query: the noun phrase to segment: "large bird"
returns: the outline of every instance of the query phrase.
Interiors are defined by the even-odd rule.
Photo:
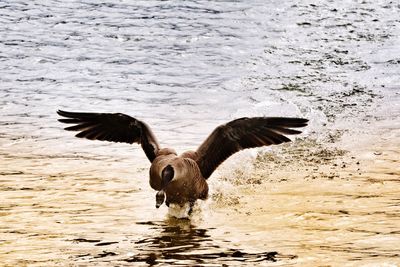
[[[162,148],[148,125],[137,119],[121,113],[92,113],[70,112],[60,110],[56,113],[66,118],[58,120],[63,123],[72,124],[72,126],[66,127],[65,130],[80,132],[75,137],[114,142],[135,143],[140,144],[151,164],[150,171],[150,186],[157,191],[156,198],[156,204],[157,208],[165,202],[167,206],[174,204],[182,207],[189,202],[189,215],[194,204],[197,199],[205,200],[208,196],[208,187],[207,180],[219,165],[234,153],[244,149],[279,144],[291,141],[286,135],[298,134],[302,132],[291,128],[300,128],[307,125],[308,120],[301,118],[271,117],[246,117],[237,119],[217,127],[195,151],[188,151],[178,155],[174,149],[168,148]]]

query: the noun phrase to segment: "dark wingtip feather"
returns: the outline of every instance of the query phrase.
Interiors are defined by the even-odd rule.
[[[74,118],[73,114],[74,113],[61,110],[58,110],[57,113],[58,115],[69,118]]]
[[[299,118],[297,123],[298,123],[299,126],[297,127],[304,127],[308,125],[309,120],[304,118]]]
[[[61,110],[57,110],[57,114],[58,114],[62,116],[67,115],[72,113],[67,111]]]
[[[100,113],[96,113],[80,112],[72,112],[60,110],[58,110],[57,113],[61,116],[69,118],[75,118],[86,119],[90,119],[95,117],[99,115],[100,115]]]
[[[78,119],[58,119],[58,121],[63,123],[72,124],[82,123],[82,120]]]
[[[307,125],[308,121],[308,119],[300,118],[283,118],[281,123],[288,127],[292,127],[294,128],[301,127],[305,127]]]
[[[295,123],[300,126],[295,126],[298,127],[304,127],[308,125],[309,120],[304,118],[297,118]]]
[[[75,125],[64,128],[64,130],[71,131],[79,131],[84,130],[89,127],[85,127],[79,124],[77,125]]]

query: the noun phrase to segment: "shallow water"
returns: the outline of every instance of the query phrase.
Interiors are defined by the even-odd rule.
[[[232,266],[252,265],[285,266],[300,265],[367,266],[400,264],[400,197],[400,119],[400,37],[399,4],[394,1],[331,1],[324,3],[293,1],[184,1],[113,1],[108,2],[88,1],[61,2],[57,1],[1,1],[0,6],[0,197],[0,263],[5,266],[44,265],[167,265]],[[155,209],[155,193],[148,185],[148,163],[139,147],[76,139],[57,122],[56,109],[77,111],[123,112],[149,122],[163,145],[173,146],[180,151],[194,148],[220,123],[242,116],[302,116],[310,119],[310,124],[302,135],[291,144],[239,153],[227,161],[210,179],[211,199],[199,204],[191,220],[178,220],[168,217],[166,207]]]

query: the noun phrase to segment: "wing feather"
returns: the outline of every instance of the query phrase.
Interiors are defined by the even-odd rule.
[[[76,135],[76,137],[85,138],[92,140],[96,140],[116,142],[135,143],[141,144],[142,147],[146,155],[151,162],[153,161],[160,147],[153,133],[147,124],[130,116],[120,113],[93,113],[69,112],[60,110],[56,113],[65,118],[59,119],[60,122],[73,125],[65,128],[65,130],[72,131],[80,131]]]
[[[204,178],[208,179],[216,168],[231,155],[243,149],[279,144],[292,141],[285,135],[299,134],[301,131],[290,129],[291,128],[300,128],[306,126],[308,121],[307,119],[297,118],[273,117],[257,117],[249,118],[248,117],[237,119],[216,128],[196,151],[197,157],[196,161]]]

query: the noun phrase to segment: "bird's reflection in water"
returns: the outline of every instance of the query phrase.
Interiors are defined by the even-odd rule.
[[[291,259],[296,256],[286,256],[280,255],[276,252],[248,253],[235,249],[229,248],[229,242],[227,241],[227,247],[222,247],[214,243],[211,237],[207,232],[209,230],[197,228],[188,220],[170,218],[161,222],[140,222],[137,224],[142,224],[149,225],[156,230],[161,230],[157,234],[151,237],[141,239],[135,242],[138,247],[138,254],[124,260],[127,262],[145,262],[151,265],[155,265],[159,263],[164,263],[182,265],[198,265],[215,263],[216,264],[230,264],[246,262],[276,261],[280,258]]]

